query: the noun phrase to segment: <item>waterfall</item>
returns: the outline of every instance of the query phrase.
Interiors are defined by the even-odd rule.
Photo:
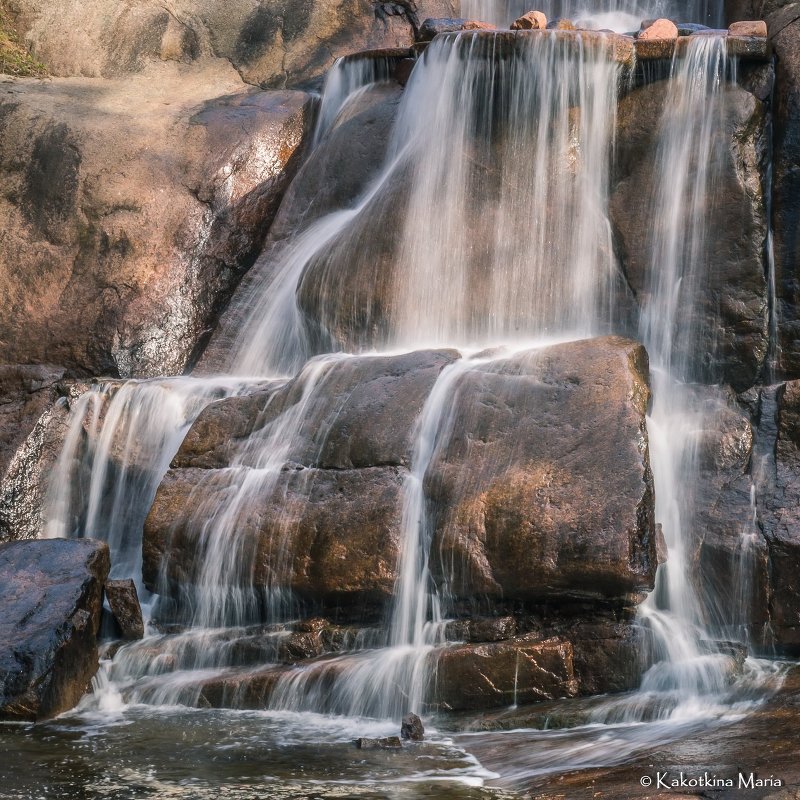
[[[530,0],[461,0],[461,17],[490,22],[499,27],[509,27],[513,21],[534,8],[543,11],[549,20],[567,18],[587,28],[608,29],[620,32],[637,31],[642,20],[666,17],[678,22],[702,24],[718,28],[724,26],[724,4],[718,0],[609,0],[598,3],[594,0],[544,0],[538,3],[531,4]]]
[[[338,116],[349,101],[371,84],[390,79],[392,72],[392,60],[386,57],[370,58],[359,57],[358,55],[338,58],[328,72],[326,76],[314,131],[311,142],[312,148],[318,145],[333,126]]]
[[[714,203],[717,174],[725,159],[716,133],[723,125],[725,110],[724,84],[729,74],[724,37],[694,37],[685,58],[674,58],[656,157],[656,194],[652,211],[651,273],[639,331],[650,356],[654,400],[648,422],[656,499],[656,519],[663,529],[669,560],[658,569],[655,589],[639,609],[640,620],[655,634],[656,662],[645,675],[641,691],[663,693],[667,711],[696,696],[721,694],[727,683],[729,663],[711,642],[712,610],[703,608],[695,588],[692,551],[696,526],[694,490],[698,479],[698,443],[707,420],[708,402],[694,392],[690,382],[697,377],[701,331],[695,304],[714,255],[706,248],[705,226]]]
[[[246,319],[230,359],[235,374],[277,374],[295,371],[311,354],[335,350],[408,349],[441,345],[469,347],[564,334],[590,335],[609,330],[625,296],[624,283],[616,266],[607,214],[609,158],[621,68],[610,56],[614,46],[601,38],[588,43],[551,36],[441,35],[428,47],[405,90],[384,170],[353,209],[336,212],[313,224],[282,252],[278,265],[242,299]],[[370,286],[386,296],[366,298],[363,306],[352,306],[360,286]],[[317,304],[312,315],[299,305],[301,297],[311,293]],[[389,259],[381,276],[374,270]]]
[[[244,321],[229,359],[229,372],[246,378],[176,379],[103,385],[77,401],[48,504],[48,535],[93,535],[110,541],[117,575],[140,576],[142,527],[160,482],[190,425],[208,404],[260,379],[273,379],[254,432],[233,446],[231,463],[198,481],[191,496],[192,514],[171,533],[195,542],[197,566],[180,601],[186,630],[122,648],[111,677],[132,687],[131,699],[151,703],[197,702],[200,682],[236,665],[234,640],[258,633],[263,663],[268,664],[302,605],[289,588],[292,555],[287,536],[296,508],[279,490],[286,472],[315,458],[306,448],[312,416],[349,353],[399,352],[438,344],[473,349],[583,337],[625,328],[629,295],[617,265],[607,211],[617,94],[625,72],[600,37],[479,33],[438,36],[413,70],[381,173],[352,207],[334,212],[301,231],[282,249],[271,269],[240,298]],[[723,118],[728,65],[722,37],[699,36],[672,66],[656,162],[651,282],[640,296],[639,336],[651,355],[654,401],[648,423],[657,512],[670,557],[659,569],[656,587],[639,609],[640,622],[653,633],[654,658],[638,696],[622,705],[625,720],[669,717],[681,703],[720,697],[728,685],[730,659],[711,638],[715,621],[696,592],[692,555],[699,438],[709,415],[696,366],[701,321],[691,305],[708,266],[704,227],[720,161],[714,133]],[[406,710],[423,710],[444,633],[446,605],[431,576],[429,560],[433,532],[424,483],[430,466],[448,437],[459,379],[483,359],[462,358],[440,372],[414,428],[410,468],[404,476],[400,553],[393,601],[379,630],[353,637],[346,652],[280,671],[268,696],[271,709],[395,718]],[[383,75],[381,63],[341,60],[328,77],[314,141],[321,142],[354,92]],[[268,579],[257,583],[252,576],[258,553],[249,534],[257,528],[258,502],[273,496],[281,511],[271,535]],[[748,595],[749,556],[747,535],[742,539],[740,595]],[[310,434],[311,450],[321,451],[328,433],[324,423]],[[464,14],[487,18],[485,2],[464,2]],[[382,295],[359,307],[360,287]],[[619,706],[611,702],[596,718],[619,716]],[[633,13],[634,5],[618,4],[609,13]],[[169,585],[169,563],[163,563],[162,587]]]
[[[206,404],[240,390],[241,382],[223,378],[200,381],[187,377],[155,380],[101,383],[78,398],[71,410],[69,428],[58,460],[51,476],[44,508],[45,527],[43,535],[47,537],[90,537],[108,542],[113,554],[111,578],[134,578],[141,594],[142,528],[157,489],[189,427]]]

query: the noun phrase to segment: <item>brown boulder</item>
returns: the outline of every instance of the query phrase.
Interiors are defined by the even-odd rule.
[[[543,12],[539,11],[529,11],[514,21],[510,26],[511,30],[545,30],[547,27],[547,18]]]
[[[118,80],[15,80],[0,84],[0,293],[8,301],[0,325],[0,360],[8,362],[59,362],[72,374],[103,374],[126,377],[181,373],[198,344],[245,270],[253,263],[286,183],[296,167],[312,101],[305,93],[264,93],[246,87],[231,66],[211,61],[189,69],[173,64],[152,65],[143,74]]]
[[[533,601],[559,597],[621,598],[652,588],[656,561],[652,479],[649,465],[645,419],[649,395],[647,357],[642,346],[614,336],[553,346],[480,365],[461,375],[452,398],[454,424],[448,439],[439,445],[426,475],[426,491],[435,503],[434,567],[454,598],[502,597]]]
[[[97,634],[102,611],[102,587],[109,570],[109,552],[106,544],[95,541],[54,539],[0,544],[0,606],[3,610],[0,620],[0,720],[39,721],[56,715],[74,707],[85,691],[98,666]]]
[[[122,638],[128,640],[135,640],[142,639],[144,635],[144,626],[141,609],[135,584],[132,579],[123,579],[121,580],[109,580],[105,582],[104,590],[112,615],[121,633]]]
[[[573,671],[571,644],[557,639],[540,640],[533,636],[524,636],[508,641],[483,645],[459,645],[443,648],[432,653],[431,660],[435,666],[435,676],[432,691],[433,705],[439,709],[453,711],[499,707],[577,695],[578,688]]]
[[[673,40],[678,38],[678,28],[671,20],[662,18],[656,20],[639,32],[637,38],[644,41],[651,40]]]
[[[285,586],[300,596],[343,605],[386,603],[393,595],[401,532],[403,470],[392,466],[347,470],[294,469],[280,474],[273,487],[259,494],[258,503],[238,520],[236,536],[240,570],[229,575],[230,582],[247,587]],[[170,471],[162,483],[145,524],[143,547],[143,576],[148,589],[169,592],[180,586],[188,591],[202,572],[205,557],[198,514],[207,518],[225,505],[241,477],[239,472],[186,469]],[[161,563],[168,585],[161,585]]]
[[[761,20],[753,20],[749,21],[741,21],[732,23],[729,27],[729,33],[734,36],[748,36],[766,38],[768,34],[767,25],[765,21]]]

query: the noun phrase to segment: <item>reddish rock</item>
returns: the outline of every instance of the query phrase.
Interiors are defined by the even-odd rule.
[[[507,706],[576,695],[578,691],[572,664],[573,651],[569,642],[556,639],[541,640],[534,636],[524,636],[509,641],[483,645],[459,645],[435,651],[430,657],[435,667],[435,679],[432,691],[433,705],[443,710],[469,710]]]
[[[637,38],[643,40],[673,40],[678,38],[678,28],[671,20],[661,18],[656,20],[643,30],[640,31]]]
[[[732,23],[728,29],[730,34],[736,36],[744,36],[766,38],[768,34],[767,23],[762,20],[753,20],[751,21],[741,21]]]
[[[539,11],[529,11],[514,21],[511,25],[511,30],[545,30],[547,27],[547,18],[543,12]]]

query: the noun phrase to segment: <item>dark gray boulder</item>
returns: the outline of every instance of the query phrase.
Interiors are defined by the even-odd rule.
[[[71,540],[54,539],[5,543],[0,548],[0,720],[35,721],[49,718],[74,707],[87,688],[98,666],[97,634],[101,618],[103,585],[109,570],[109,552],[106,544],[92,540]]]

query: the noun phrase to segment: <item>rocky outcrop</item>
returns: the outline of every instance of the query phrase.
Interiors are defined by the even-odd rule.
[[[41,0],[18,0],[13,4],[18,10],[17,26],[23,31],[26,44],[54,75],[67,76],[117,77],[143,71],[151,62],[170,61],[185,63],[212,55],[228,61],[247,82],[273,88],[295,85],[322,76],[336,58],[359,50],[412,45],[420,19],[455,15],[455,0],[424,0],[396,3],[373,0],[282,0],[266,3],[259,0],[232,0],[221,5],[217,0],[170,0],[166,3],[151,0],[65,0],[56,7]]]
[[[109,552],[105,544],[89,540],[52,540],[0,544],[0,605],[3,611],[0,621],[0,720],[35,721],[49,718],[73,707],[85,691],[98,666],[97,634],[101,617],[103,584],[109,571]]]
[[[776,75],[773,117],[774,132],[773,151],[772,223],[778,333],[777,367],[788,378],[800,377],[800,244],[800,129],[800,3],[793,3],[772,14],[767,20],[770,38],[775,54]]]
[[[706,260],[710,266],[703,274],[690,265],[682,284],[682,322],[675,338],[675,362],[687,358],[691,376],[709,382],[726,382],[741,390],[753,385],[760,374],[768,349],[768,310],[765,253],[767,229],[764,183],[768,150],[764,103],[738,85],[727,85],[723,93],[724,118],[720,127],[715,126],[713,147],[718,147],[725,161],[703,211],[707,248],[696,264],[702,267]],[[667,81],[658,81],[631,91],[619,103],[616,143],[615,173],[610,204],[610,218],[617,234],[618,252],[634,294],[645,298],[649,290],[653,212],[651,200],[657,189],[656,159],[659,127],[667,94]],[[696,212],[688,205],[683,208],[686,218],[678,223],[691,229],[690,215]]]
[[[367,89],[357,100],[351,101],[337,119],[336,125],[315,149],[288,188],[260,256],[243,281],[229,309],[224,315],[200,361],[198,372],[211,373],[225,370],[235,349],[243,320],[249,311],[248,299],[252,287],[257,287],[272,275],[286,247],[291,245],[293,237],[304,231],[327,214],[354,206],[382,168],[403,93],[399,85],[386,82]]]
[[[641,346],[613,337],[558,345],[479,365],[460,376],[451,399],[452,429],[438,448],[426,475],[426,490],[435,507],[433,552],[438,555],[435,567],[452,597],[463,600],[514,598],[532,603],[559,598],[623,598],[651,588],[656,566],[652,479],[649,466],[645,417],[649,397],[647,355]]]
[[[311,108],[310,97],[302,93],[263,93],[244,86],[235,71],[211,60],[188,68],[177,65],[155,65],[139,76],[118,80],[6,81],[0,85],[0,291],[6,303],[0,326],[0,360],[9,363],[56,363],[77,375],[145,376],[180,373],[244,272],[255,260],[284,189],[296,167]]]
[[[767,452],[758,492],[759,520],[768,545],[769,569],[769,604],[770,624],[765,645],[774,645],[779,653],[797,656],[800,652],[800,517],[800,401],[800,381],[793,381],[761,392],[759,413],[761,421],[759,432],[767,439]]]
[[[196,420],[159,489],[144,530],[145,581],[178,599],[190,595],[206,561],[204,538],[210,511],[231,506],[249,466],[258,464],[258,441],[280,429],[284,463],[263,488],[251,493],[226,541],[241,567],[224,572],[235,587],[288,587],[306,610],[319,610],[343,622],[380,619],[395,589],[408,469],[412,468],[415,422],[444,368],[453,364],[442,401],[448,410],[424,482],[433,541],[431,549],[433,572],[458,617],[446,631],[461,670],[480,669],[483,650],[498,645],[498,664],[507,664],[520,639],[524,651],[556,636],[562,677],[547,687],[531,673],[524,690],[534,697],[627,689],[635,686],[642,669],[641,644],[631,626],[634,606],[652,586],[657,559],[652,486],[644,421],[649,397],[646,355],[640,345],[614,337],[570,343],[489,360],[454,364],[456,353],[432,350],[391,357],[334,358],[309,395],[310,368],[289,384],[266,383],[247,395],[212,403]],[[206,687],[211,704],[231,702],[229,696],[265,699],[281,675],[273,669],[246,676],[231,676]],[[507,688],[468,701],[487,706],[507,701]],[[318,670],[327,681],[336,667],[324,660]],[[306,657],[320,657],[329,649],[319,641]],[[456,689],[450,686],[441,702],[454,707]],[[479,607],[494,616],[475,617]],[[285,421],[302,410],[288,429]]]
[[[454,646],[442,649],[433,654],[435,673],[433,693],[434,705],[443,710],[455,711],[501,707],[577,695],[578,684],[574,677],[571,644],[557,639],[540,640],[534,635],[491,644]]]
[[[83,382],[63,379],[65,369],[58,367],[6,365],[0,367],[0,540],[37,538],[44,527],[41,513],[48,486],[48,477],[59,456],[68,429],[70,403],[88,387]]]
[[[445,351],[427,351],[395,357],[348,358],[336,360],[308,398],[304,394],[308,373],[278,389],[260,390],[261,404],[238,398],[212,405],[201,414],[160,487],[144,529],[144,578],[149,588],[157,588],[162,563],[166,564],[165,576],[173,589],[195,581],[203,561],[198,545],[203,533],[194,514],[198,497],[203,496],[202,508],[211,511],[222,507],[259,456],[252,444],[298,412],[302,414],[284,434],[286,468],[269,481],[238,518],[236,534],[243,571],[231,573],[231,580],[258,587],[281,582],[307,601],[347,605],[385,603],[393,594],[402,524],[403,482],[411,461],[414,424],[438,375],[458,354]],[[253,414],[248,425],[242,422],[245,407]],[[242,446],[227,446],[238,439]]]

